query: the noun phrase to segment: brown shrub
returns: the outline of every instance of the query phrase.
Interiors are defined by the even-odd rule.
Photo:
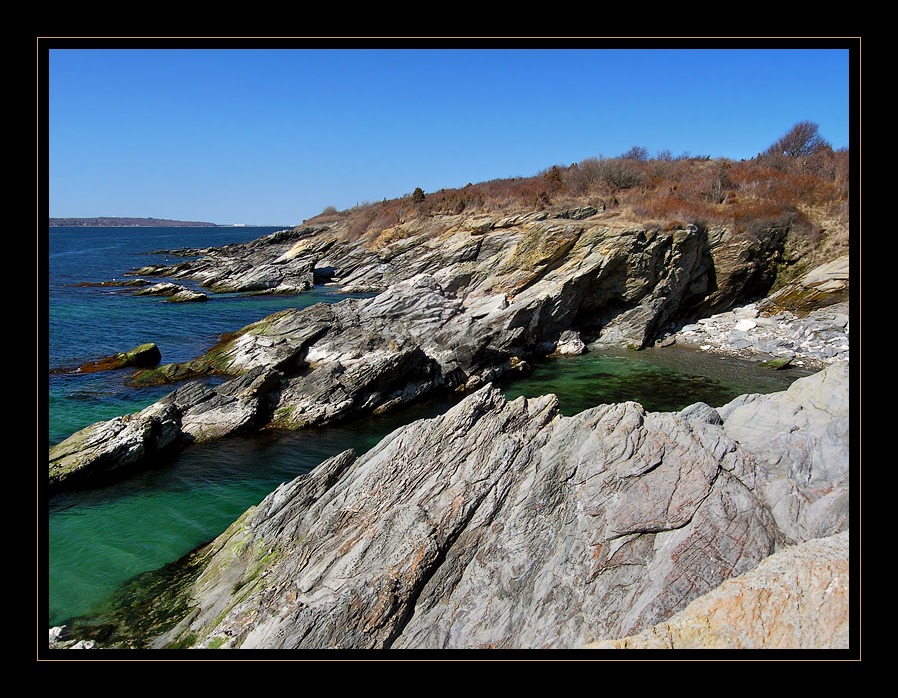
[[[567,167],[553,165],[535,176],[497,179],[426,194],[411,195],[330,215],[347,216],[347,236],[353,239],[371,237],[414,216],[499,214],[514,210],[561,208],[605,202],[664,229],[702,223],[733,224],[743,231],[756,231],[773,224],[790,225],[809,240],[820,230],[810,223],[804,224],[797,211],[816,208],[832,216],[847,217],[850,158],[847,150],[839,151],[823,148],[809,155],[792,157],[788,167],[781,167],[769,156],[740,161],[688,156],[671,157],[666,151],[654,159],[589,157]]]

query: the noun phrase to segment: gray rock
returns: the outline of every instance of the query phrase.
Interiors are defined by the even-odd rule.
[[[204,569],[191,590],[191,612],[175,629],[153,641],[158,648],[189,635],[198,639],[197,646],[257,648],[493,648],[579,647],[596,639],[632,635],[660,623],[722,583],[755,567],[782,544],[847,529],[847,509],[831,505],[829,494],[847,472],[847,375],[837,366],[796,382],[787,393],[741,398],[718,410],[699,404],[678,414],[648,413],[635,403],[601,406],[572,417],[561,417],[554,396],[506,402],[499,391],[485,386],[440,417],[401,427],[361,458],[348,451],[276,490],[204,551]],[[780,495],[785,486],[799,492],[806,505],[784,510]]]
[[[135,292],[135,296],[172,296],[182,290],[186,290],[184,286],[168,282],[158,283]]]
[[[753,454],[757,462],[757,491],[767,503],[781,531],[793,542],[832,535],[848,528],[849,518],[849,393],[850,371],[847,363],[838,363],[820,373],[795,381],[786,392],[767,395],[743,396],[718,409],[727,435]]]
[[[580,336],[579,332],[569,330],[562,333],[555,348],[554,353],[558,355],[579,355],[585,353],[587,349]]]
[[[135,296],[167,296],[169,302],[200,302],[208,300],[208,295],[204,293],[190,289],[182,285],[166,282],[158,283],[135,292]]]
[[[173,406],[157,403],[135,414],[93,424],[80,430],[49,450],[49,483],[51,487],[82,479],[87,476],[142,464],[151,456],[164,450],[176,442],[180,434],[178,411]]]
[[[168,302],[176,303],[189,302],[206,302],[210,297],[206,294],[201,292],[188,289],[184,289],[172,295],[168,300]]]

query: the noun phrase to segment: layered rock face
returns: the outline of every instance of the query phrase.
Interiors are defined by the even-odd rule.
[[[586,341],[639,348],[651,342],[659,329],[677,316],[727,305],[768,285],[769,262],[782,244],[782,230],[747,240],[726,230],[653,230],[608,219],[593,209],[579,209],[550,218],[546,211],[493,220],[446,217],[384,231],[374,244],[349,243],[339,229],[311,228],[278,232],[247,244],[183,252],[203,255],[174,265],[137,270],[140,274],[192,279],[213,290],[297,293],[317,280],[338,279],[344,290],[382,291],[377,297],[280,312],[245,328],[193,361],[136,373],[131,383],[145,385],[216,374],[235,378],[215,389],[201,384],[187,385],[140,413],[89,426],[50,451],[50,484],[54,485],[95,472],[138,464],[149,455],[187,443],[266,426],[299,428],[399,406],[438,390],[470,391],[522,366],[528,357],[583,352]]]
[[[658,625],[725,581],[751,570],[782,546],[847,531],[848,445],[848,366],[840,364],[797,382],[785,393],[741,398],[718,410],[699,403],[676,414],[648,413],[636,403],[598,406],[573,417],[560,417],[554,396],[509,402],[492,386],[483,387],[441,416],[398,429],[365,455],[344,452],[271,493],[200,554],[202,571],[189,590],[190,613],[151,646],[163,647],[189,639],[197,647],[254,648],[572,648],[602,639],[632,636]],[[764,418],[754,409],[764,400]]]
[[[446,293],[481,311],[514,304],[517,325],[527,330],[529,344],[556,342],[561,332],[573,329],[608,343],[643,347],[664,322],[686,311],[700,316],[724,309],[745,298],[765,294],[774,280],[774,263],[783,247],[787,229],[769,229],[750,237],[726,228],[701,230],[692,225],[678,230],[651,229],[587,207],[558,213],[538,211],[501,218],[446,216],[418,219],[384,230],[371,242],[349,242],[347,232],[340,225],[303,228],[275,233],[253,242],[214,249],[182,251],[203,256],[166,267],[142,268],[136,274],[195,280],[212,291],[294,293],[326,281],[339,283],[345,292],[382,292],[395,284],[425,274],[433,277]]]

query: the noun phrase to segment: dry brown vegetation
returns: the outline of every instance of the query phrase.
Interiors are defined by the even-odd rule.
[[[345,233],[351,240],[375,238],[380,232],[406,222],[449,215],[499,215],[526,210],[559,210],[588,204],[626,219],[665,229],[691,224],[702,226],[726,225],[748,233],[773,225],[786,225],[812,245],[817,243],[824,225],[845,228],[838,231],[847,246],[850,159],[848,150],[834,150],[817,134],[816,125],[804,121],[755,158],[739,161],[684,154],[673,158],[667,151],[650,158],[644,148],[636,147],[616,158],[591,157],[568,166],[554,165],[534,176],[491,180],[458,188],[426,193],[418,189],[412,194],[339,212],[331,207],[306,223],[345,220]]]

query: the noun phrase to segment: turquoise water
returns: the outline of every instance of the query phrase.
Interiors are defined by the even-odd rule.
[[[133,296],[134,289],[76,285],[132,278],[123,273],[150,264],[175,263],[183,258],[153,253],[158,250],[220,245],[250,240],[275,231],[271,228],[50,228],[48,236],[49,270],[47,342],[49,378],[49,446],[60,441],[80,427],[143,408],[168,391],[164,388],[137,392],[123,386],[130,373],[114,372],[76,375],[52,372],[131,349],[143,343],[155,342],[160,349],[163,363],[190,361],[212,347],[224,332],[231,332],[286,307],[305,307],[318,301],[338,301],[345,297],[323,289],[291,297],[215,295],[209,302],[174,304],[157,297]]]
[[[40,570],[45,571],[48,623],[53,626],[91,611],[134,575],[161,567],[211,539],[282,482],[289,480],[350,447],[362,453],[400,424],[446,411],[452,399],[436,399],[392,415],[371,417],[346,425],[301,432],[268,432],[191,447],[164,463],[99,487],[55,494],[47,500],[46,531],[39,542]],[[151,341],[160,347],[164,362],[192,360],[216,343],[220,334],[238,329],[283,308],[342,300],[342,295],[320,290],[292,297],[220,295],[200,304],[170,304],[156,298],[134,297],[131,291],[107,287],[77,287],[76,283],[107,281],[142,265],[175,261],[154,250],[217,245],[248,240],[272,232],[274,228],[95,229],[51,227],[48,234],[49,277],[47,334],[48,376],[47,430],[50,446],[87,424],[140,410],[172,389],[166,387],[136,390],[124,386],[128,371],[87,374],[55,373],[54,369],[76,365]],[[685,350],[669,349],[643,352],[601,352],[536,364],[528,377],[504,386],[507,396],[558,394],[565,415],[599,404],[624,400],[640,401],[649,409],[678,409],[700,399],[716,407],[743,392],[771,392],[785,387],[801,373],[762,371],[751,365]]]

